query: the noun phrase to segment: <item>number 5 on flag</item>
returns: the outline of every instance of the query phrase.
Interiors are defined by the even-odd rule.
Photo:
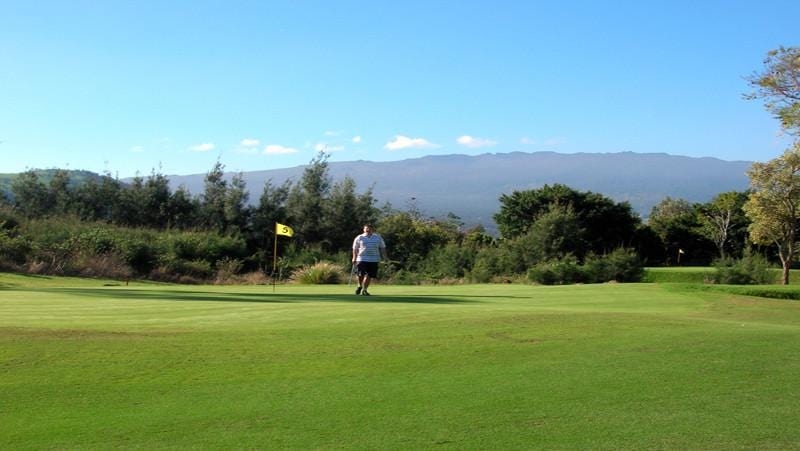
[[[293,230],[291,227],[278,223],[276,223],[276,227],[275,231],[276,235],[281,235],[290,237],[293,236]]]

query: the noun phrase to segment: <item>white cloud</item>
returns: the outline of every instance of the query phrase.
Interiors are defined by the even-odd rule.
[[[391,151],[414,148],[415,149],[424,149],[436,148],[440,147],[422,138],[412,138],[401,135],[397,135],[394,140],[386,143],[385,148]]]
[[[363,138],[359,135],[360,136],[355,136],[352,138],[352,142],[357,144],[361,143],[362,139]]]
[[[271,144],[266,146],[263,152],[265,154],[293,154],[299,152],[297,149],[293,148],[286,147],[276,144]]]
[[[204,143],[202,144],[201,144],[190,147],[190,150],[197,152],[207,152],[213,150],[216,146],[212,143]]]
[[[498,142],[488,139],[482,138],[478,138],[467,135],[464,135],[457,138],[457,142],[462,145],[471,148],[491,147],[496,145]]]
[[[256,147],[260,145],[260,141],[257,139],[252,139],[244,138],[239,144],[243,147]]]
[[[132,152],[139,153],[146,151],[144,150],[146,149],[142,146],[136,145],[138,146],[134,146],[130,149]]]
[[[524,145],[534,145],[538,143],[534,140],[526,136],[520,139],[520,143]]]

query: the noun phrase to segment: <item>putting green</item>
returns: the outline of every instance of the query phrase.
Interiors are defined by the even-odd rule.
[[[357,297],[348,286],[243,287],[125,284],[90,280],[27,277],[1,274],[0,289],[0,444],[7,449],[76,448],[434,448],[464,449],[595,448],[607,449],[676,448],[800,448],[797,375],[800,370],[800,302],[759,298],[676,285],[620,284],[549,287],[514,285],[424,286],[373,286],[371,297]]]

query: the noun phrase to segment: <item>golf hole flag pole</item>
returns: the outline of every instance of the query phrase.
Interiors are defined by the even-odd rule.
[[[274,259],[273,264],[273,290],[275,286],[275,277],[277,266],[277,249],[278,235],[293,237],[293,229],[286,225],[275,222],[275,227],[274,251],[273,255]]]

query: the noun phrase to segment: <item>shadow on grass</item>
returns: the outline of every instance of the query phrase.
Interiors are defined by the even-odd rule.
[[[274,293],[270,292],[256,293],[239,293],[235,292],[227,293],[199,291],[188,292],[180,290],[166,290],[107,289],[89,288],[50,288],[46,289],[34,289],[25,291],[59,293],[68,294],[80,297],[94,297],[112,299],[130,299],[156,301],[228,302],[277,303],[332,302],[375,303],[449,304],[459,304],[479,302],[440,295],[424,295],[420,296],[386,295],[358,296],[354,294],[343,294],[339,293],[321,294]]]

